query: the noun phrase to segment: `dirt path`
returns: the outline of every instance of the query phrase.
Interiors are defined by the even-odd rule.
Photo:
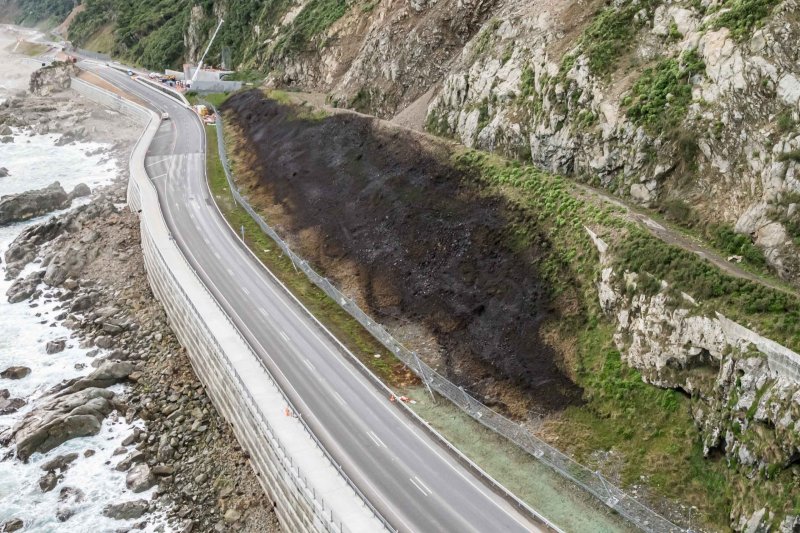
[[[747,270],[735,263],[728,261],[724,256],[701,241],[699,237],[689,236],[678,229],[667,226],[653,219],[646,210],[628,204],[606,192],[578,182],[572,181],[578,191],[590,200],[598,200],[622,208],[630,220],[639,224],[654,236],[669,244],[676,246],[693,253],[707,260],[727,274],[737,278],[746,279],[773,289],[781,291],[796,297],[800,297],[798,290],[776,279],[771,279]]]

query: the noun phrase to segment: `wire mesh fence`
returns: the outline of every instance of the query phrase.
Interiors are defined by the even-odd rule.
[[[642,530],[652,532],[678,532],[684,530],[617,487],[601,474],[577,462],[537,437],[523,425],[513,421],[484,405],[465,390],[452,382],[422,361],[415,352],[408,349],[399,342],[380,324],[371,318],[326,278],[320,275],[304,260],[295,254],[281,238],[250,205],[246,198],[241,195],[233,180],[224,144],[222,119],[217,112],[216,122],[218,150],[232,197],[276,244],[292,262],[297,270],[302,272],[318,287],[337,303],[422,380],[425,386],[451,401],[479,423],[501,435],[591,494]]]

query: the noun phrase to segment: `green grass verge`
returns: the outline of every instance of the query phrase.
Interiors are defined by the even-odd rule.
[[[566,531],[589,531],[606,533],[636,531],[628,522],[582,490],[517,446],[477,422],[449,401],[437,394],[435,404],[424,387],[408,388],[403,393],[417,401],[409,406],[470,459],[519,498]]]

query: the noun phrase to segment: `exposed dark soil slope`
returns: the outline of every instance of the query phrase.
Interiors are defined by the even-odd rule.
[[[535,246],[516,249],[510,224],[515,216],[503,199],[483,194],[449,164],[449,146],[402,130],[387,129],[374,119],[350,114],[337,114],[323,118],[301,118],[296,109],[265,98],[258,90],[232,96],[223,107],[226,115],[249,143],[248,165],[260,179],[253,196],[265,196],[281,210],[276,221],[303,255],[341,285],[342,265],[347,265],[352,279],[343,284],[356,290],[358,300],[368,305],[374,317],[386,322],[409,321],[422,325],[436,337],[446,372],[475,392],[486,394],[499,382],[512,382],[543,407],[554,410],[579,400],[580,390],[561,372],[556,351],[543,340],[542,325],[558,316],[549,287],[537,273],[537,259],[548,250],[547,236],[538,235]]]

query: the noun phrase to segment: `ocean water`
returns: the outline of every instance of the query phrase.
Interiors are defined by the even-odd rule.
[[[26,524],[24,531],[77,533],[115,531],[137,522],[113,520],[102,516],[102,508],[109,503],[142,498],[149,499],[154,490],[134,495],[125,488],[125,474],[112,469],[125,455],[112,457],[113,452],[135,427],[114,413],[105,421],[99,435],[69,441],[45,454],[34,454],[26,464],[12,458],[0,462],[0,524],[11,518],[21,518]],[[24,397],[29,403],[18,412],[0,417],[0,428],[14,426],[49,388],[63,380],[87,374],[93,370],[87,349],[80,348],[77,341],[70,338],[70,331],[60,326],[51,327],[57,302],[45,302],[41,298],[33,308],[28,301],[10,305],[4,295],[12,282],[5,280],[5,264],[0,267],[0,371],[15,364],[32,368],[31,374],[20,380],[0,380],[0,389],[7,388],[11,397]],[[97,143],[79,143],[63,146],[55,146],[58,135],[21,135],[16,131],[15,143],[0,144],[0,166],[8,168],[10,175],[0,179],[0,196],[44,187],[57,180],[68,192],[80,182],[92,188],[109,183],[117,174],[117,163],[105,153],[94,153],[107,146]],[[39,465],[56,456],[74,451],[81,455],[67,471],[62,481],[50,492],[42,494],[37,481],[44,474]],[[47,217],[0,228],[0,254],[4,253],[15,237],[26,227]],[[58,501],[62,487],[74,487],[84,492],[81,501]],[[63,352],[52,355],[45,354],[45,343],[58,338],[69,339]],[[63,506],[75,512],[65,523],[57,520],[56,513]],[[163,515],[151,516],[146,531],[152,531],[164,523]],[[82,455],[87,448],[96,453],[87,459]],[[111,389],[120,393],[126,386],[118,385]],[[38,266],[29,264],[22,276]],[[89,200],[82,199],[72,203],[73,207]],[[0,458],[9,451],[0,449]]]

